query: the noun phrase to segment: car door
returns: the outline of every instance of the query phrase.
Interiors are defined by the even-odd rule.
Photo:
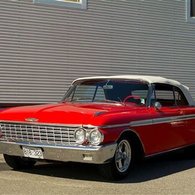
[[[153,120],[153,125],[154,133],[156,138],[155,143],[153,147],[156,150],[153,152],[161,152],[174,149],[182,146],[186,144],[186,138],[185,129],[186,125],[185,120],[181,120],[183,116],[183,109],[179,106],[177,104],[175,93],[175,87],[171,85],[165,84],[156,83],[153,87],[154,88],[153,93],[151,99],[151,112]],[[158,108],[155,106],[157,101],[161,107]]]
[[[190,106],[184,95],[180,89],[175,87],[175,96],[177,104],[180,109],[181,114],[182,112],[182,117],[180,119],[185,125],[185,129],[181,132],[183,137],[184,137],[185,141],[185,145],[195,144],[195,108],[194,106]]]

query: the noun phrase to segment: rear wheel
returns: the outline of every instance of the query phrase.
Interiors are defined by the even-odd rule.
[[[115,180],[121,179],[127,176],[132,165],[134,160],[134,154],[132,148],[131,142],[126,138],[121,138],[118,142],[114,157],[111,162],[110,162],[106,164],[100,165],[100,171],[103,176],[109,179]]]
[[[4,156],[5,161],[9,166],[15,170],[28,169],[32,168],[35,164],[36,162],[35,160],[22,157],[17,156],[13,156],[5,154],[3,154]]]

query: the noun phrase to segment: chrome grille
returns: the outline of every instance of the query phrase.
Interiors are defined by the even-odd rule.
[[[75,145],[74,133],[75,131],[78,127],[68,126],[48,125],[27,124],[19,123],[0,123],[0,128],[2,132],[3,136],[2,138],[5,140],[14,142],[33,143],[39,144],[56,145]]]

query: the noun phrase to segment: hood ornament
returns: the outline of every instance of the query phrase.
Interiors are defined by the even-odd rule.
[[[26,118],[25,121],[30,122],[37,122],[39,120],[36,118]]]

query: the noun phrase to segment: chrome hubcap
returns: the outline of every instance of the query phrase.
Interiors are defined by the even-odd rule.
[[[115,158],[115,162],[117,170],[122,173],[126,171],[128,170],[126,169],[128,169],[131,162],[131,148],[129,142],[126,140],[122,140],[118,145],[116,151]]]

